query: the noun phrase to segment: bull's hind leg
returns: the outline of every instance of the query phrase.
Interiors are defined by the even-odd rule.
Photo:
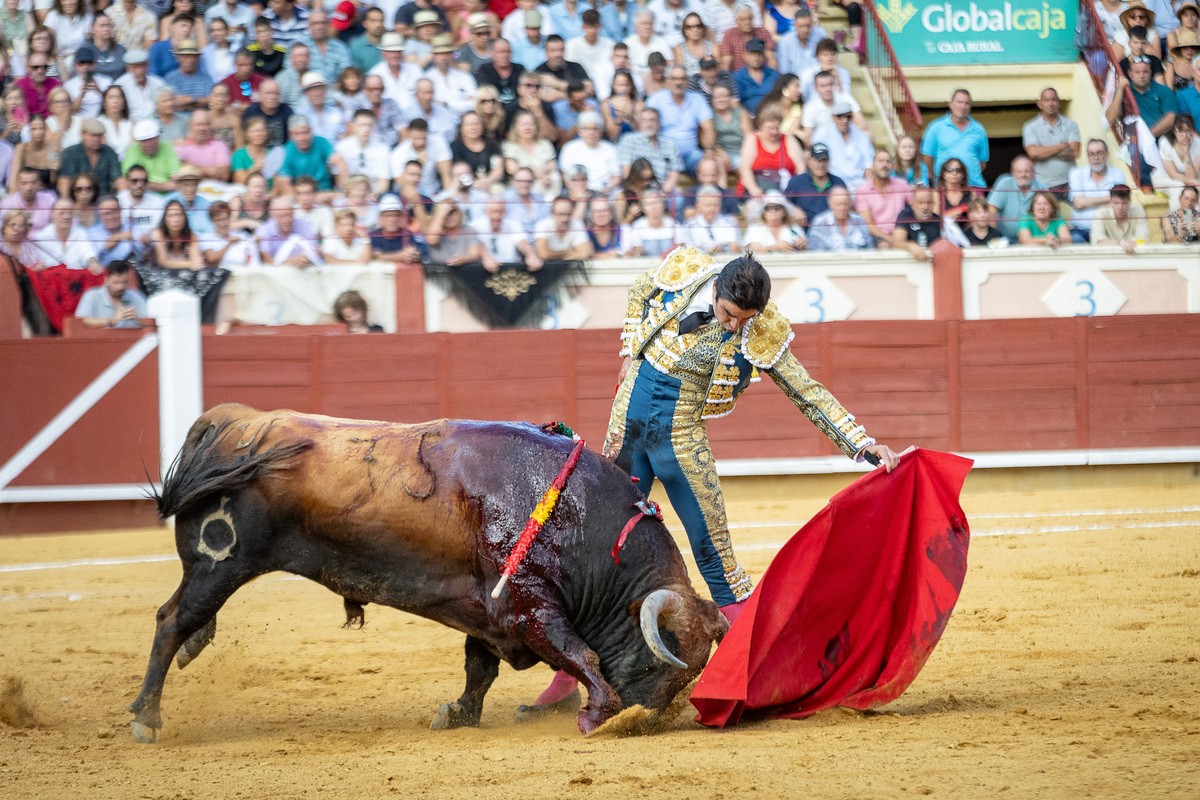
[[[183,644],[198,633],[203,641],[203,632],[211,623],[215,628],[215,616],[226,600],[252,576],[241,572],[227,562],[219,564],[185,564],[184,578],[173,596],[158,610],[156,630],[147,670],[139,696],[127,707],[135,716],[130,729],[137,741],[153,744],[159,740],[162,725],[160,707],[162,689],[172,660]]]
[[[460,727],[473,727],[478,725],[482,711],[484,698],[498,674],[500,658],[494,653],[480,640],[474,637],[468,636],[465,645],[465,656],[466,686],[463,694],[457,702],[444,704],[440,708],[431,726],[434,731]]]

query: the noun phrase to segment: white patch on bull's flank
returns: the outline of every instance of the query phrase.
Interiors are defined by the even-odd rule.
[[[231,555],[231,551],[237,542],[237,535],[232,516],[226,510],[227,497],[223,497],[218,510],[211,513],[205,517],[200,526],[200,532],[196,546],[197,552],[210,558],[216,562],[223,561]],[[231,542],[219,550],[214,550],[205,539],[205,534],[210,524],[215,522],[223,522],[228,526],[231,536]]]

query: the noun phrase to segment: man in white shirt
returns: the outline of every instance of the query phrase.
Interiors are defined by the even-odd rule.
[[[382,55],[382,60],[368,71],[368,75],[377,75],[383,80],[385,97],[389,97],[402,108],[407,104],[417,81],[421,76],[419,68],[404,65],[404,40],[399,34],[385,33],[381,38],[379,49]]]
[[[1070,225],[1073,243],[1084,244],[1089,242],[1092,223],[1098,211],[1108,206],[1112,188],[1124,183],[1124,177],[1118,169],[1108,164],[1109,152],[1107,145],[1103,139],[1090,139],[1086,148],[1087,166],[1072,168],[1069,174],[1070,200],[1073,210]]]
[[[420,164],[422,168],[419,190],[422,194],[432,198],[438,195],[450,184],[451,176],[452,155],[448,144],[440,137],[431,135],[425,120],[417,118],[409,125],[407,138],[391,151],[388,161],[390,176],[398,181],[408,163],[414,161]]]
[[[371,137],[375,117],[369,109],[359,109],[354,114],[350,127],[351,135],[336,142],[335,150],[345,161],[351,173],[366,175],[371,181],[372,189],[377,196],[387,192],[392,173],[389,168],[390,152],[388,148]]]
[[[150,231],[159,224],[165,207],[165,200],[158,193],[146,191],[148,182],[148,172],[144,166],[135,165],[130,167],[125,176],[125,182],[129,188],[119,192],[117,197],[121,207],[122,222],[131,225],[135,242],[139,247],[148,244]]]
[[[696,214],[685,226],[685,240],[688,245],[707,253],[736,253],[740,251],[739,241],[741,233],[738,223],[734,218],[721,214],[722,195],[719,187],[705,186],[697,190],[695,206]]]
[[[166,84],[162,78],[149,74],[148,53],[143,50],[130,50],[122,57],[128,71],[114,83],[124,91],[129,109],[130,119],[135,122],[153,119],[156,113],[156,99],[158,91]]]
[[[592,248],[582,223],[572,218],[575,203],[569,198],[561,196],[554,200],[550,216],[538,223],[535,229],[535,239],[537,255],[541,260],[579,260],[589,258],[592,254]]]
[[[433,38],[433,63],[425,73],[425,77],[433,83],[435,100],[454,113],[456,118],[469,111],[474,111],[477,88],[477,84],[470,74],[453,66],[455,47],[452,37],[448,34],[439,34]]]
[[[851,93],[850,73],[846,68],[841,66],[838,60],[839,56],[838,45],[831,39],[823,39],[816,45],[816,61],[809,64],[799,75],[802,95],[809,98],[815,91],[814,81],[817,74],[823,71],[828,72],[834,77],[834,93],[847,94]]]
[[[683,43],[682,29],[684,18],[689,14],[694,12],[700,14],[703,3],[699,0],[693,2],[689,0],[651,0],[646,5],[646,9],[653,13],[655,22],[654,27],[655,33],[660,36],[673,46]]]
[[[502,197],[494,196],[488,199],[486,206],[486,218],[478,227],[478,237],[485,250],[483,261],[484,267],[490,271],[497,271],[502,264],[516,264],[523,263],[531,270],[539,270],[543,262],[537,255],[534,247],[518,222],[507,216],[507,206]]]
[[[814,81],[816,91],[803,105],[801,120],[802,129],[800,137],[811,148],[813,130],[833,121],[832,108],[841,103],[846,103],[851,107],[852,121],[859,129],[866,131],[867,125],[860,106],[851,95],[835,93],[834,88],[834,80],[831,74],[822,72],[817,75]]]
[[[559,160],[559,168],[562,173],[568,173],[577,165],[583,166],[588,175],[588,188],[592,191],[608,194],[614,190],[622,178],[622,172],[616,147],[602,139],[602,121],[598,111],[588,110],[579,114],[577,121],[578,138],[569,141],[562,149]]]
[[[345,118],[340,106],[327,100],[327,87],[323,75],[316,71],[308,71],[302,76],[301,87],[304,98],[300,104],[292,109],[295,113],[308,119],[314,135],[324,138],[334,144],[343,136],[346,126]]]
[[[447,146],[457,135],[458,114],[435,102],[435,91],[433,81],[426,77],[422,77],[415,83],[415,89],[410,100],[399,106],[402,119],[406,127],[410,127],[413,121],[420,119],[424,121],[431,136],[442,140]]]
[[[103,270],[86,230],[74,222],[74,204],[71,200],[61,199],[55,202],[51,214],[52,222],[33,236],[34,246],[45,256],[44,263],[51,266],[61,264],[71,269],[88,269],[95,274],[101,274]]]
[[[64,87],[71,97],[73,113],[84,119],[96,118],[101,110],[103,92],[113,83],[111,78],[95,73],[96,52],[90,43],[84,43],[76,53],[74,63],[76,71],[75,76],[66,81]]]
[[[651,53],[658,52],[669,62],[673,59],[673,47],[663,38],[654,34],[654,17],[652,12],[644,9],[635,13],[634,33],[624,40],[628,50],[628,55],[634,74],[643,76],[649,72],[648,59]]]
[[[501,37],[510,42],[514,42],[519,38],[525,36],[526,16],[526,11],[538,11],[540,18],[539,28],[543,39],[555,32],[548,8],[535,0],[517,0],[517,9],[505,17],[501,29]]]
[[[853,109],[848,103],[839,102],[831,109],[832,121],[817,128],[812,135],[812,143],[825,143],[830,155],[830,171],[842,179],[853,194],[865,180],[866,171],[871,167],[876,151],[868,135],[852,125]]]
[[[611,58],[615,42],[601,35],[601,21],[599,12],[594,9],[589,9],[581,14],[583,36],[570,39],[566,42],[565,57],[567,61],[579,63],[594,82],[596,78],[605,72]],[[595,87],[598,95],[600,87]]]

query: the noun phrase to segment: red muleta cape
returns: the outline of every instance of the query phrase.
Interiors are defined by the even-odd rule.
[[[836,705],[865,710],[895,700],[914,680],[943,633],[965,577],[969,539],[967,520],[959,504],[959,492],[973,462],[955,455],[920,449],[904,455],[893,473],[875,469],[838,494],[781,549],[702,674],[690,699],[703,725],[723,727],[744,719],[801,718]]]

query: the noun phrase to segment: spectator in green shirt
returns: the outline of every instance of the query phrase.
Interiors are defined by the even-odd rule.
[[[1071,244],[1072,240],[1068,223],[1059,215],[1058,200],[1050,191],[1037,191],[1032,200],[1030,213],[1019,222],[1018,237],[1020,244],[1027,245],[1046,246],[1053,248]]]
[[[150,119],[137,122],[133,129],[132,134],[135,144],[128,148],[122,162],[122,173],[127,175],[130,168],[136,165],[142,166],[147,170],[148,178],[147,190],[162,193],[172,192],[177,188],[171,176],[180,170],[181,163],[171,144],[160,140],[161,131],[158,124]]]
[[[347,173],[347,165],[328,140],[313,134],[309,120],[301,115],[294,115],[288,120],[289,140],[284,149],[283,163],[273,180],[279,194],[288,194],[293,179],[307,175],[317,182],[319,192],[332,193],[336,183],[339,188]],[[327,202],[331,197],[319,198],[318,202]]]

